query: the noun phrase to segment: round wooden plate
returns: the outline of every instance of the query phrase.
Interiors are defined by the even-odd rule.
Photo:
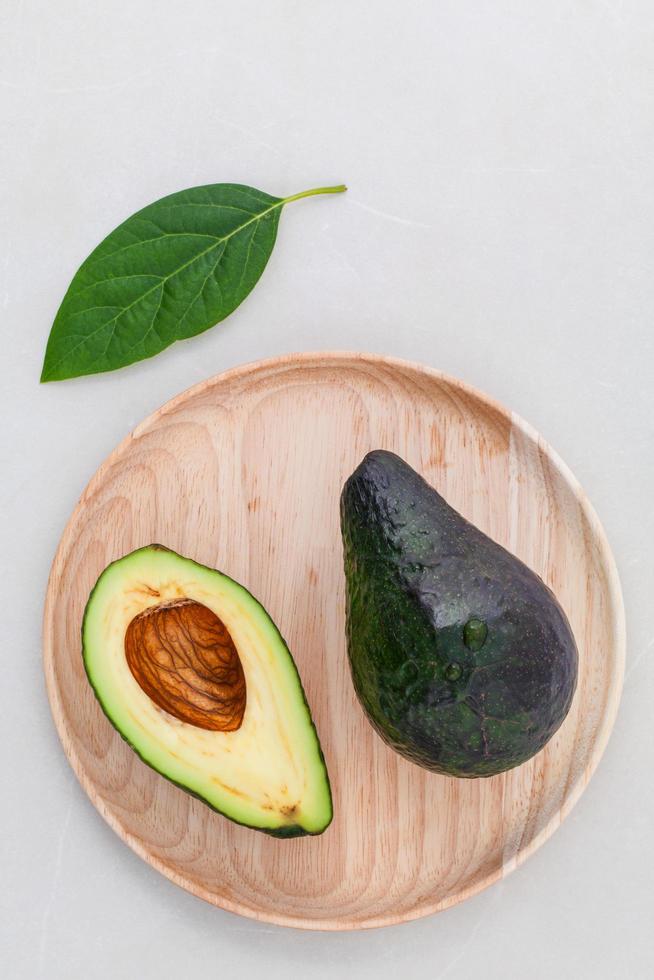
[[[270,922],[306,928],[347,929],[393,924],[441,910],[483,889],[519,865],[552,834],[580,796],[605,748],[619,701],[624,663],[624,613],[615,565],[600,523],[572,474],[530,426],[487,397],[436,370],[379,356],[347,353],[309,353],[266,361],[228,371],[178,396],[145,421],[105,461],[87,487],[63,535],[49,579],[44,626],[45,669],[53,716],[67,756],[89,797],[108,823],[139,855],[179,885],[225,909]],[[398,452],[471,521],[530,565],[556,593],[570,619],[580,649],[580,676],[573,707],[560,730],[540,754],[514,771],[488,779],[458,780],[429,773],[395,755],[374,733],[354,696],[346,657],[339,496],[342,484],[368,450],[381,447]],[[334,793],[335,818],[321,837],[281,841],[232,824],[146,767],[111,728],[86,681],[80,651],[80,625],[87,597],[100,572],[112,560],[154,541],[236,577],[262,601],[285,637],[296,660],[323,745]]]

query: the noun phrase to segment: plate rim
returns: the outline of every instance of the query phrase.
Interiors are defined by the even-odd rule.
[[[597,768],[613,729],[623,689],[626,657],[626,626],[624,600],[616,562],[605,531],[598,515],[579,481],[562,458],[529,422],[480,389],[448,373],[420,362],[377,353],[338,349],[296,352],[263,358],[237,365],[194,384],[166,401],[135,426],[102,461],[86,484],[62,531],[48,577],[42,624],[43,667],[50,710],[58,736],[69,764],[94,807],[119,838],[146,863],[184,890],[216,907],[260,922],[312,931],[349,931],[397,925],[443,911],[481,892],[519,867],[548,840],[577,803]],[[330,360],[343,367],[350,363],[364,363],[393,369],[410,370],[459,389],[501,415],[532,442],[554,465],[583,511],[598,547],[602,566],[606,573],[615,641],[613,647],[614,669],[602,721],[595,736],[589,761],[560,807],[536,836],[516,854],[509,864],[491,872],[473,885],[443,899],[400,914],[384,913],[353,921],[332,918],[314,919],[262,910],[211,892],[184,875],[152,853],[136,835],[127,830],[110,810],[85,772],[75,746],[60,699],[55,674],[54,639],[52,625],[60,578],[73,529],[95,487],[130,445],[162,417],[209,388],[266,370],[304,366]]]

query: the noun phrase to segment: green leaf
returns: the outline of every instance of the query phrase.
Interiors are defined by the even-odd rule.
[[[319,188],[283,198],[274,197],[246,185],[216,184],[188,189],[162,198],[134,214],[107,236],[78,269],[57,313],[47,344],[41,381],[53,381],[117,369],[159,353],[175,341],[195,336],[227,317],[245,299],[262,274],[274,246],[281,209],[286,203],[317,194],[343,192],[344,186]]]

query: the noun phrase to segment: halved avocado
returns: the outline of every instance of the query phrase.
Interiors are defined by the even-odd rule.
[[[156,544],[134,551],[106,567],[87,602],[82,631],[84,665],[92,688],[111,724],[149,766],[230,819],[280,838],[323,833],[332,819],[331,792],[323,755],[295,663],[282,637],[263,607],[245,588],[227,576]]]

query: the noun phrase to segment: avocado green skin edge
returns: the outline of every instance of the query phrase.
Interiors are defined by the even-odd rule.
[[[320,831],[311,832],[296,824],[271,829],[248,824],[238,820],[216,807],[205,798],[169,776],[150,762],[129,739],[127,739],[115,724],[105,705],[99,692],[95,685],[87,668],[84,641],[84,633],[87,614],[93,595],[100,580],[101,575],[90,593],[85,608],[81,630],[83,663],[88,681],[103,712],[114,729],[144,763],[168,781],[189,795],[199,800],[212,810],[234,823],[279,839],[287,839],[305,836],[319,836],[329,827],[333,818],[333,799],[329,777],[320,741],[295,662],[285,641],[277,629],[280,641],[286,649],[297,676],[309,722],[315,734],[320,763],[322,767],[329,796],[330,812],[329,820]],[[155,550],[175,552],[159,544],[152,544],[136,550],[140,551]],[[108,565],[103,571],[122,561],[126,555]],[[199,567],[212,569],[197,562],[192,562]],[[253,595],[247,590],[254,602],[261,605]],[[221,571],[224,578],[231,578]],[[240,583],[235,583],[244,588]]]
[[[440,774],[469,778],[491,776],[519,765],[535,755],[553,735],[567,714],[576,688],[578,653],[569,622],[554,595],[533,571],[463,518],[405,462],[390,452],[376,451],[367,456],[345,484],[340,502],[346,579],[348,652],[355,690],[375,729],[388,744],[411,761]],[[481,619],[489,628],[481,649],[471,651],[464,643],[464,625],[470,619]],[[458,664],[462,676],[449,682],[444,674],[448,664]]]

